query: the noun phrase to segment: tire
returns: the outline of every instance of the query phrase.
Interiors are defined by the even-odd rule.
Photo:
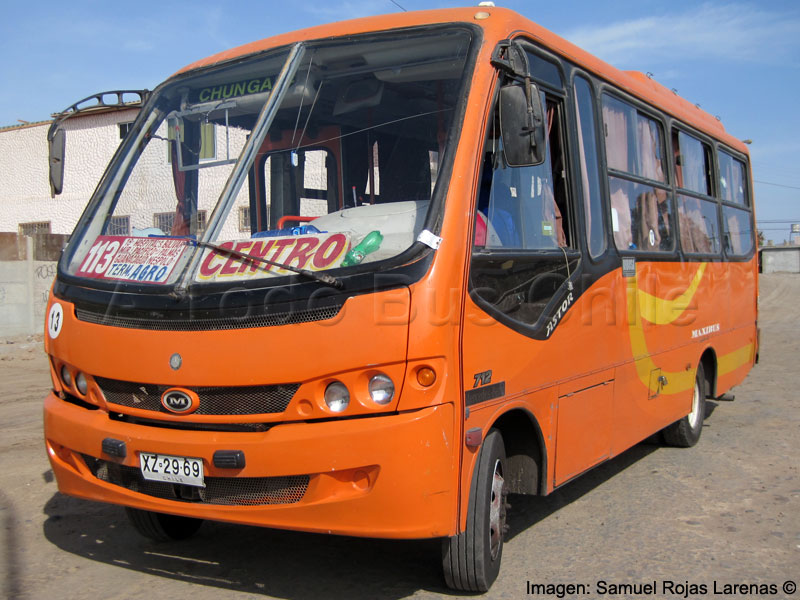
[[[136,531],[143,536],[159,542],[173,541],[186,539],[194,535],[203,523],[202,519],[172,515],[125,507],[126,514],[130,522]]]
[[[503,440],[499,431],[492,429],[482,444],[470,490],[466,530],[456,536],[443,540],[442,551],[443,570],[446,583],[451,589],[476,592],[487,592],[499,573],[503,547],[503,538],[506,527],[506,487],[504,479],[506,457]]]
[[[695,445],[699,439],[702,431],[705,414],[705,405],[707,394],[707,384],[702,363],[699,363],[697,368],[693,393],[692,408],[690,413],[674,423],[663,429],[663,437],[668,445],[679,447],[690,447]]]

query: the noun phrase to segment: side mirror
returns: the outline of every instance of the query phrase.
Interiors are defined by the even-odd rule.
[[[61,193],[63,188],[65,147],[65,131],[59,127],[49,140],[49,178],[51,190],[51,197]]]
[[[523,84],[509,83],[500,88],[499,105],[500,128],[503,140],[503,147],[506,164],[513,167],[535,166],[543,163],[546,155],[544,113],[540,94],[536,85],[527,80]]]
[[[95,110],[99,107],[110,109],[123,109],[138,108],[142,106],[150,94],[149,90],[118,90],[98,93],[77,102],[60,113],[56,114],[47,132],[48,147],[49,180],[52,198],[61,193],[63,188],[65,147],[65,132],[61,127],[64,120],[88,110]]]

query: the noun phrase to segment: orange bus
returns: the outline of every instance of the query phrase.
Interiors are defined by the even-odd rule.
[[[123,506],[138,532],[159,540],[189,537],[205,519],[285,529],[382,538],[442,538],[444,578],[453,589],[486,591],[500,571],[508,493],[544,495],[659,431],[670,445],[693,446],[701,434],[706,398],[720,397],[742,381],[757,358],[757,283],[752,186],[747,148],[709,115],[640,73],[617,70],[508,9],[484,6],[379,16],[306,29],[225,51],[181,70],[151,93],[95,190],[60,261],[48,308],[46,343],[54,383],[44,407],[46,449],[62,493]]]

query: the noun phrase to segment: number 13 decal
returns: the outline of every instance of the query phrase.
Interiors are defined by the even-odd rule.
[[[47,325],[48,329],[48,333],[51,339],[57,338],[63,326],[63,309],[60,303],[53,303],[48,314],[48,320]]]

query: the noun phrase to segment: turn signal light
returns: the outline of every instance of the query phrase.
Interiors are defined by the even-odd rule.
[[[436,373],[432,368],[428,367],[423,367],[417,370],[417,380],[420,385],[424,387],[428,387],[432,385],[436,380]]]

